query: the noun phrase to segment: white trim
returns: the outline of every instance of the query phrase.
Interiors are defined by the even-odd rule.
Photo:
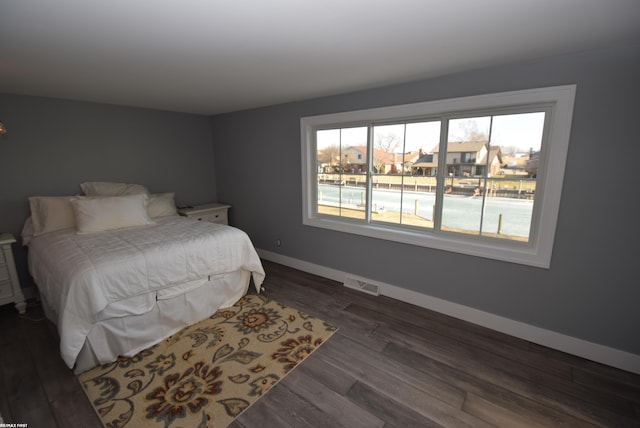
[[[627,352],[531,325],[466,306],[441,299],[396,286],[377,282],[381,286],[380,294],[392,298],[466,321],[525,340],[597,362],[634,373],[640,374],[640,355]],[[348,274],[344,272],[268,251],[257,249],[258,254],[265,259],[303,271],[334,280],[341,283]]]
[[[573,113],[576,85],[561,86],[497,93],[362,110],[335,113],[301,118],[301,141],[303,224],[311,226],[454,252],[548,269],[550,266],[558,216]],[[380,120],[400,120],[413,117],[426,117],[432,115],[443,115],[454,112],[490,109],[518,108],[520,106],[553,104],[546,143],[543,149],[544,154],[538,176],[539,182],[530,243],[526,244],[504,240],[480,240],[457,234],[444,234],[400,228],[317,215],[316,208],[315,181],[310,179],[317,169],[315,154],[312,149],[316,129],[328,126],[344,126]]]

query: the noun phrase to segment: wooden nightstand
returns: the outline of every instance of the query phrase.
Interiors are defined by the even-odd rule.
[[[0,240],[0,306],[9,303],[14,303],[16,308],[20,314],[24,314],[26,310],[26,303],[18,279],[11,246],[16,241],[12,234],[8,233],[0,233]]]
[[[199,205],[189,208],[178,208],[178,214],[191,218],[195,218],[201,221],[206,221],[214,223],[228,225],[228,209],[232,206],[218,203],[211,203],[207,204]]]

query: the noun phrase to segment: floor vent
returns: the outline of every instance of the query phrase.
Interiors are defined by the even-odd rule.
[[[344,286],[350,288],[367,293],[373,295],[378,296],[380,291],[380,285],[374,281],[368,279],[347,275],[344,281]]]

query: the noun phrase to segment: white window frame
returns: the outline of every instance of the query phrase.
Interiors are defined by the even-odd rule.
[[[559,209],[573,113],[576,85],[568,85],[449,99],[306,117],[301,118],[303,224],[343,232],[504,261],[544,268],[550,267]],[[544,120],[548,123],[547,138],[543,146],[536,186],[536,208],[533,213],[530,238],[528,243],[517,242],[503,239],[477,239],[479,237],[410,228],[404,228],[400,225],[389,225],[352,220],[336,216],[318,215],[317,210],[317,179],[315,134],[317,130],[333,127],[344,127],[382,121],[405,120],[420,117],[437,117],[453,113],[479,110],[519,108],[536,104],[547,104],[551,106],[550,120]]]

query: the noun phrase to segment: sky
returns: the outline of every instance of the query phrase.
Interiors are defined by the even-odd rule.
[[[449,123],[449,141],[462,141],[477,133],[488,135],[491,129],[491,144],[503,147],[516,147],[518,152],[527,152],[531,149],[540,151],[544,121],[544,112],[493,116],[493,123],[490,116],[471,118],[452,119]],[[404,150],[401,144],[397,147],[396,152],[405,152],[416,151],[422,148],[424,152],[429,152],[439,143],[440,129],[440,121],[410,123],[394,125],[379,125],[374,127],[374,139],[389,139],[391,135],[395,135],[399,142],[405,141]],[[341,129],[319,131],[317,140],[318,150],[341,143],[343,147],[366,145],[366,127],[357,127]]]

